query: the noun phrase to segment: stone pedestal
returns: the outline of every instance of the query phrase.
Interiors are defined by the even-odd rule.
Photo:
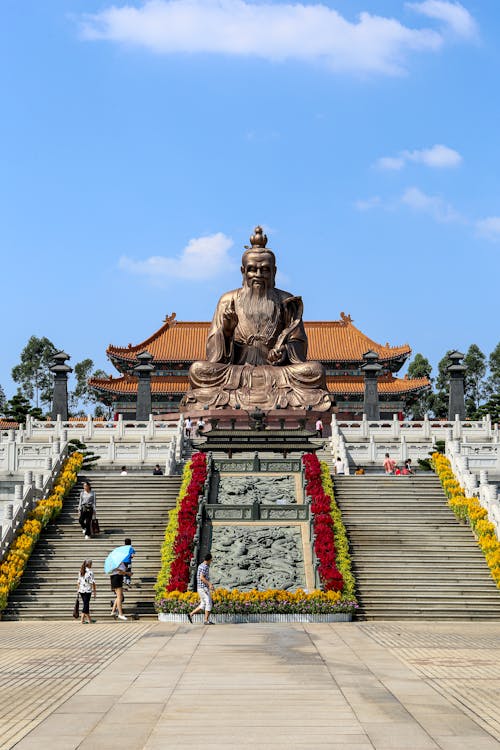
[[[136,359],[138,363],[133,372],[138,376],[138,385],[136,411],[136,420],[148,420],[152,411],[151,380],[151,374],[155,368],[151,363],[154,357],[151,354],[146,351],[138,355]]]
[[[317,419],[321,418],[323,425],[323,437],[328,437],[331,433],[330,427],[332,416],[331,412],[320,412],[312,410],[284,409],[266,411],[264,417],[265,429],[306,429],[314,432]],[[195,432],[197,421],[201,416],[205,422],[205,432],[213,427],[221,429],[250,429],[254,422],[250,413],[242,409],[224,408],[211,409],[193,409],[184,411],[184,417],[190,417],[192,421],[192,436]]]
[[[70,359],[69,355],[62,351],[54,354],[54,363],[49,369],[53,373],[54,377],[53,402],[51,418],[55,421],[59,416],[62,421],[68,421],[68,392],[67,385],[68,375],[72,372],[72,368],[65,362]]]
[[[449,395],[448,419],[453,420],[458,415],[459,421],[464,421],[466,416],[465,405],[465,400],[464,379],[467,368],[463,363],[464,354],[457,351],[452,351],[449,356],[450,363],[447,369],[450,376]]]
[[[361,368],[364,374],[364,397],[363,412],[368,420],[372,420],[376,421],[380,419],[380,414],[378,390],[378,377],[382,369],[378,361],[378,356],[374,351],[369,351],[362,355],[365,363]]]

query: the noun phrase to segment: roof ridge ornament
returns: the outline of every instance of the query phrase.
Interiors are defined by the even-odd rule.
[[[350,314],[347,314],[342,311],[341,313],[340,311],[340,316],[342,321],[346,326],[352,323],[354,321],[353,320]]]
[[[172,312],[169,316],[168,312],[165,317],[164,322],[165,324],[170,325],[175,324],[176,320],[176,312]]]
[[[250,235],[250,246],[245,245],[245,249],[259,250],[264,250],[266,247],[268,239],[261,226],[257,225],[254,230],[254,234]]]

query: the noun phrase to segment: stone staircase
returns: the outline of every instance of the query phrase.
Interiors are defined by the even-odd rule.
[[[491,620],[500,618],[500,593],[491,577],[482,552],[477,545],[470,528],[460,524],[446,504],[446,499],[436,475],[419,475],[407,477],[367,475],[334,477],[336,499],[340,507],[349,539],[360,607],[359,619]]]
[[[97,599],[91,601],[91,616],[101,619],[110,619],[110,602],[112,595],[109,578],[103,571],[103,564],[107,555],[114,547],[122,545],[125,537],[130,537],[137,553],[133,563],[132,587],[125,594],[124,613],[135,616],[154,616],[154,585],[160,565],[160,550],[168,520],[168,512],[175,504],[181,481],[181,476],[156,476],[136,473],[121,477],[116,471],[107,473],[93,472],[88,476],[96,493],[97,513],[102,534],[90,540],[85,540],[78,522],[78,498],[82,483],[81,478],[66,500],[62,511],[55,524],[50,524],[42,535],[29,561],[23,580],[10,598],[2,619],[64,619],[71,618],[76,592],[76,581],[81,564],[85,558],[92,558],[97,588]]]

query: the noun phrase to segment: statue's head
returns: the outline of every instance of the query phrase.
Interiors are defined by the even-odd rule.
[[[254,235],[250,237],[251,246],[246,246],[245,252],[243,253],[241,270],[243,277],[243,286],[252,291],[257,291],[259,295],[263,294],[270,289],[275,287],[276,261],[274,253],[270,249],[266,248],[267,241],[267,237],[260,226],[257,226],[254,231]]]

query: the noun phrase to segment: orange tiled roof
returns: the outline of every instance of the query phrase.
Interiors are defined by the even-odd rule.
[[[378,389],[380,394],[406,394],[427,388],[431,384],[427,378],[406,379],[395,378],[391,376],[384,376],[378,380]],[[125,376],[120,378],[108,379],[89,379],[89,385],[102,391],[124,395],[137,393],[137,378],[132,376]],[[327,385],[330,392],[335,395],[347,394],[349,395],[362,394],[364,390],[364,384],[363,377],[336,376],[327,376]],[[153,394],[178,394],[185,393],[188,388],[188,378],[180,376],[156,376],[151,378],[151,389]]]
[[[11,421],[3,419],[0,419],[0,429],[4,430],[7,429],[16,429],[19,427],[19,423],[15,421]]]
[[[412,352],[408,344],[393,347],[376,343],[354,326],[350,317],[341,313],[342,319],[336,321],[304,322],[309,344],[308,359],[323,361],[355,362],[362,361],[362,354],[369,350],[375,351],[379,356],[381,362],[393,360],[402,356],[406,357]],[[202,360],[206,358],[206,341],[210,322],[177,322],[170,317],[158,331],[141,343],[135,346],[121,347],[110,345],[107,350],[108,357],[120,360],[132,362],[140,352],[147,350],[151,354],[156,362],[174,362]]]

